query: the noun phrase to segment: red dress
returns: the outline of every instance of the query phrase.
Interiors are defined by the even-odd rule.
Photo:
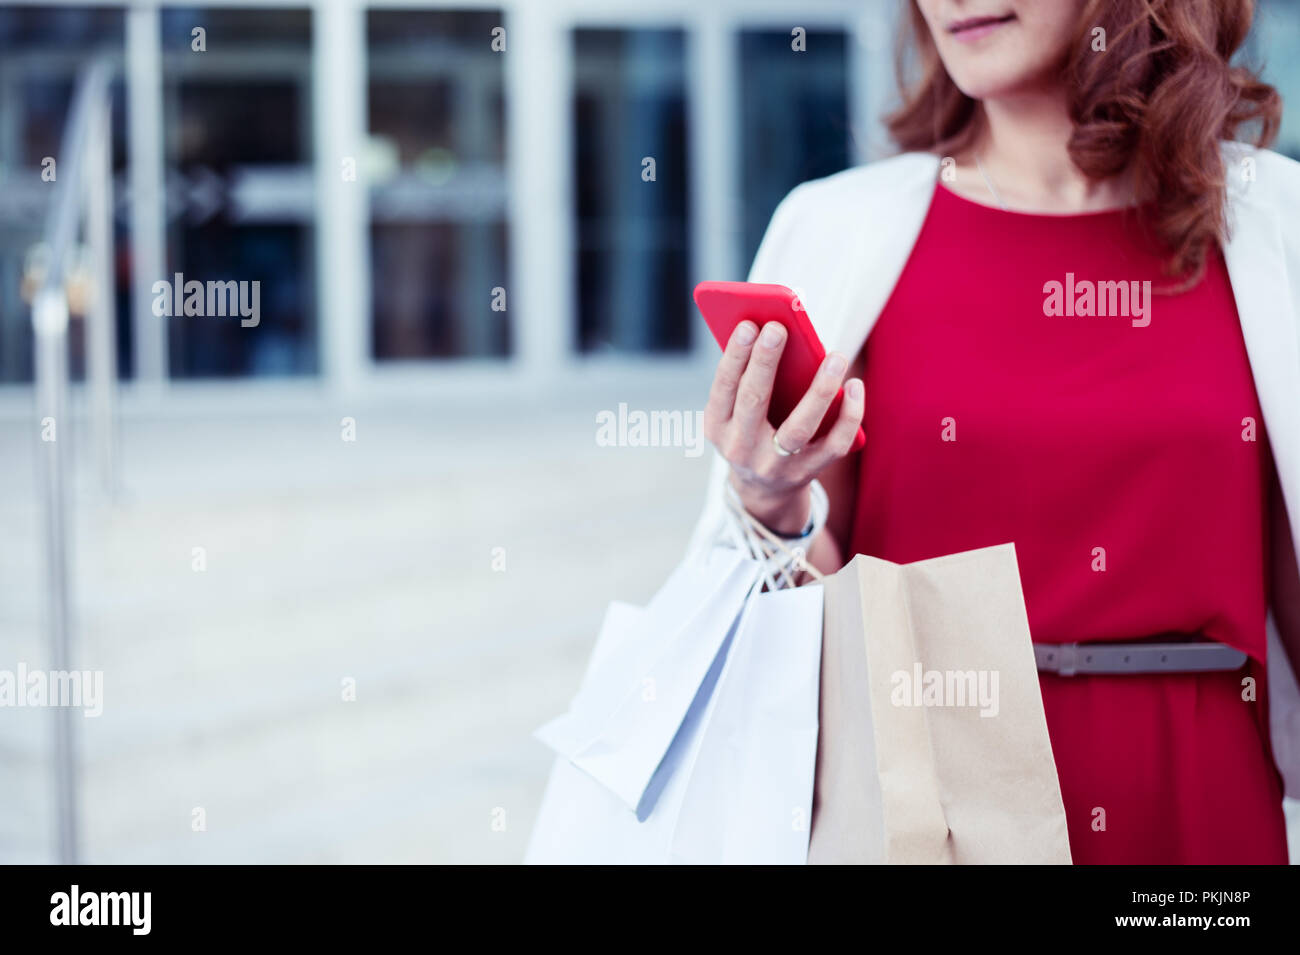
[[[1133,213],[1122,210],[1057,217],[1009,212],[972,202],[938,186],[915,249],[865,346],[865,445],[850,550],[903,563],[1013,540],[1016,546],[1030,627],[1035,643],[1213,639],[1250,654],[1247,669],[1200,674],[1039,676],[1075,863],[1286,863],[1287,853],[1281,787],[1269,744],[1264,680],[1266,593],[1266,482],[1272,463],[1229,280],[1221,254],[1211,255],[1205,279],[1182,295],[1151,295],[1145,326],[1138,297],[1125,305],[1107,286],[1086,315],[1088,282],[1168,282]],[[1044,314],[1060,307],[1068,289],[1076,314]],[[1253,700],[1242,684],[1248,675],[1257,681]],[[1051,302],[1051,282],[1060,283],[1063,295]]]

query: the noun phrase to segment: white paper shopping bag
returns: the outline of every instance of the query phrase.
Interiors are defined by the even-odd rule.
[[[562,754],[555,759],[524,861],[528,864],[662,864],[669,861],[669,848],[676,817],[676,811],[652,811],[644,821],[616,795]],[[680,806],[685,776],[678,771],[696,750],[704,714],[725,661],[730,633],[702,681],[656,774],[665,789],[655,805]],[[603,629],[592,658],[589,679],[598,675],[611,644],[605,637],[618,631]],[[615,614],[641,610],[613,604],[621,609]]]
[[[667,792],[661,797],[663,813],[677,812],[670,848],[671,862],[711,864],[804,864],[807,856],[818,736],[818,708],[824,589],[819,584],[755,595],[734,637],[687,764],[682,766],[679,804]]]
[[[566,713],[540,728],[534,735],[597,780],[644,819],[664,781],[654,778],[726,637],[731,632],[758,579],[760,565],[736,549],[719,547],[699,558],[684,561],[646,607],[638,613],[611,608],[599,640],[600,659],[594,654],[585,680]]]
[[[742,863],[803,864],[807,852],[817,740],[818,698],[822,611],[821,586],[752,595],[705,676],[655,776],[662,789],[642,821],[606,788],[563,756],[556,759],[525,860],[531,864]],[[593,678],[599,675],[603,645],[593,657]]]

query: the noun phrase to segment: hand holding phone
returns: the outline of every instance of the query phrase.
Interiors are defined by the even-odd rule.
[[[732,465],[732,480],[749,512],[775,530],[790,534],[792,522],[807,520],[807,485],[829,464],[866,444],[862,430],[863,386],[856,378],[840,388],[849,363],[842,354],[828,357],[795,293],[783,286],[747,283],[705,282],[696,287],[694,298],[724,352],[716,373],[704,417],[704,432]]]

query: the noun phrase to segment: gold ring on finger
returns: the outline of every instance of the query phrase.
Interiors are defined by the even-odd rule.
[[[785,457],[800,453],[802,449],[788,450],[782,447],[778,439],[778,436],[774,433],[772,441],[775,450],[778,455],[782,457]]]

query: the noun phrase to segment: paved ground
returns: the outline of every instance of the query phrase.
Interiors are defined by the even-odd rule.
[[[90,485],[83,460],[75,502],[77,627],[81,666],[105,670],[105,711],[100,719],[78,719],[85,764],[82,793],[86,860],[98,862],[507,862],[520,860],[550,762],[529,733],[566,705],[609,599],[645,600],[680,555],[700,500],[709,460],[675,449],[598,447],[594,415],[628,400],[634,408],[679,408],[702,390],[680,387],[680,376],[644,394],[613,382],[539,402],[490,402],[465,420],[443,400],[406,398],[353,409],[327,402],[203,414],[171,412],[123,420],[124,499],[110,505]],[[26,421],[0,421],[0,661],[43,662],[32,440]],[[0,861],[45,861],[51,852],[49,710],[0,709]],[[343,414],[357,418],[357,441],[340,440]],[[207,571],[192,570],[194,547],[206,548]],[[207,830],[191,830],[194,808],[206,810]],[[342,701],[344,679],[355,679],[356,702]]]

